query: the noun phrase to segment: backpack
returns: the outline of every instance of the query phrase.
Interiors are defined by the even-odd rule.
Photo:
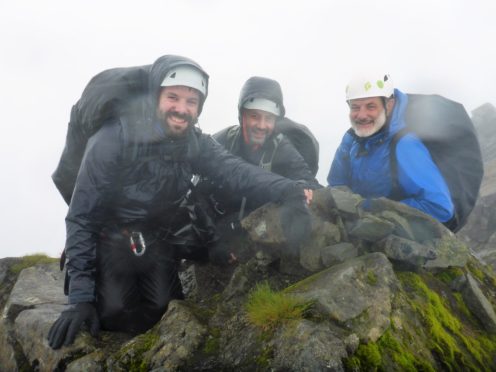
[[[273,136],[271,145],[262,156],[260,166],[271,172],[272,161],[279,145],[284,136],[290,141],[306,162],[314,177],[317,173],[318,169],[319,155],[319,143],[307,126],[297,123],[285,117],[278,120],[276,124],[277,135]],[[226,136],[226,148],[232,152],[238,136],[240,132],[238,124],[222,130],[214,135],[214,139]]]
[[[68,205],[71,199],[77,176],[88,139],[109,119],[116,117],[131,105],[146,92],[148,85],[148,73],[151,65],[134,67],[109,69],[102,72],[93,77],[85,88],[80,98],[71,110],[65,146],[58,165],[52,176],[52,180]]]
[[[479,143],[474,126],[463,105],[459,103],[438,95],[408,94],[408,104],[405,114],[406,127],[394,135],[391,141],[390,154],[391,171],[393,182],[393,190],[399,190],[396,151],[396,146],[399,140],[408,132],[412,132],[424,143],[448,185],[455,208],[455,217],[445,225],[454,233],[463,227],[474,206],[477,199],[483,175],[483,163]]]

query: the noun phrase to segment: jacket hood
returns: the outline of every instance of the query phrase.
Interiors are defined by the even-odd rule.
[[[204,73],[207,83],[206,92],[205,96],[200,94],[200,102],[198,114],[201,114],[202,108],[208,94],[208,82],[209,76],[198,63],[186,57],[174,55],[165,55],[158,58],[151,67],[149,75],[149,89],[150,97],[154,106],[156,106],[161,89],[161,84],[167,73],[170,69],[178,66],[185,65],[191,66],[199,70],[203,75]]]
[[[390,119],[389,126],[389,131],[390,135],[393,135],[400,130],[405,127],[405,113],[408,103],[408,96],[404,93],[397,89],[394,90],[395,105]]]
[[[255,98],[262,98],[270,100],[279,105],[281,109],[281,113],[280,117],[285,117],[285,108],[283,102],[283,97],[282,90],[278,82],[268,78],[255,76],[248,79],[242,87],[238,103],[238,113],[239,123],[242,124],[242,110],[245,103],[249,100]]]

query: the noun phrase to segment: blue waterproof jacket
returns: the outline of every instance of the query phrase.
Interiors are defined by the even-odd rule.
[[[360,138],[350,131],[345,134],[341,143],[337,150],[327,179],[329,186],[348,186],[352,191],[361,195],[366,198],[386,197],[393,198],[393,182],[391,173],[390,154],[390,146],[393,136],[400,130],[405,127],[404,115],[408,104],[408,96],[395,88],[395,106],[389,122],[378,132],[370,137]],[[442,222],[448,222],[454,215],[454,207],[448,187],[438,168],[432,159],[428,150],[418,137],[412,133],[408,133],[398,141],[396,148],[396,155],[398,171],[398,183],[402,197],[399,201],[405,204],[418,209]]]

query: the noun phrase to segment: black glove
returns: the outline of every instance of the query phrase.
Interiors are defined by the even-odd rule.
[[[72,306],[68,309],[62,312],[60,316],[51,327],[48,336],[48,341],[50,346],[54,349],[59,349],[62,345],[66,346],[73,343],[77,333],[85,322],[88,325],[90,333],[93,337],[97,337],[100,326],[95,306],[90,303],[79,303]]]
[[[309,210],[307,206],[305,195],[302,187],[296,186],[286,192],[281,199],[282,204],[280,208],[280,218],[282,229],[287,241],[289,247],[292,253],[297,253],[300,245],[304,241],[309,238],[311,231],[311,219]]]

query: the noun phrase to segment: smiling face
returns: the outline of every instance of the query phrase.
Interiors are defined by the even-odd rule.
[[[355,133],[359,137],[368,137],[378,132],[383,127],[386,122],[387,116],[392,110],[394,106],[394,99],[388,99],[385,108],[381,97],[372,97],[368,98],[353,99],[349,101],[350,110],[350,114],[349,114],[351,125]]]
[[[200,101],[200,93],[195,89],[184,86],[167,86],[162,89],[158,100],[157,115],[163,122],[167,130],[168,135],[175,137],[179,137],[185,134],[186,130],[191,126],[195,124],[197,120]]]
[[[243,109],[242,122],[243,131],[245,142],[249,145],[256,148],[262,146],[266,140],[273,132],[277,116],[266,111],[251,109]]]

